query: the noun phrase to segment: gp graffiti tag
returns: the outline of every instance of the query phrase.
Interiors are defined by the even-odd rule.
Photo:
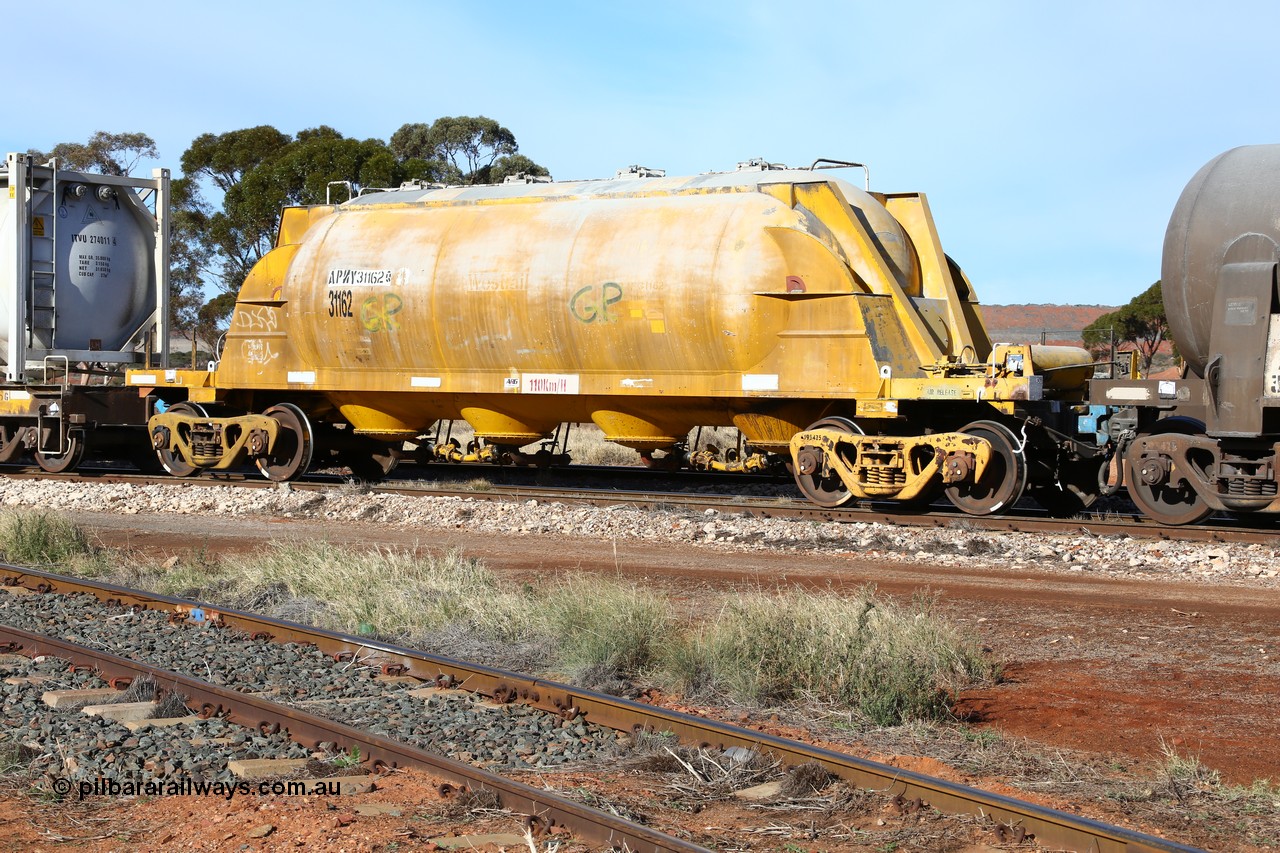
[[[371,296],[365,299],[361,306],[361,322],[364,329],[370,332],[384,331],[391,332],[398,330],[398,323],[393,316],[400,311],[403,305],[401,297],[397,293],[389,292]]]
[[[606,282],[598,286],[590,285],[582,287],[571,296],[569,303],[570,311],[575,319],[583,323],[604,322],[612,322],[614,318],[610,311],[610,307],[623,299],[623,290],[620,284],[613,282]]]

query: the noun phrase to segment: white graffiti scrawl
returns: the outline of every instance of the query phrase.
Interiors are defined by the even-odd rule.
[[[270,342],[259,339],[250,339],[242,341],[242,353],[246,362],[254,364],[266,364],[278,357]]]
[[[235,314],[236,325],[247,330],[276,331],[278,323],[276,308],[268,306],[259,306],[254,308],[238,307]]]

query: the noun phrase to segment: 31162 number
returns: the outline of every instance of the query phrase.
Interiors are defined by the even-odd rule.
[[[328,290],[329,302],[329,316],[333,318],[349,318],[353,316],[353,292],[349,290]]]

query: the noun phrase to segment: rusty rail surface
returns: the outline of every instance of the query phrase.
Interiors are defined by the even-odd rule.
[[[944,529],[961,525],[966,530],[1062,534],[1123,535],[1141,539],[1218,543],[1273,544],[1280,533],[1280,514],[1268,526],[1242,526],[1227,519],[1215,519],[1195,525],[1179,526],[1160,525],[1133,513],[1054,518],[1032,509],[1019,509],[997,516],[973,516],[941,504],[924,510],[896,511],[888,504],[827,509],[796,498],[698,494],[621,489],[493,484],[487,491],[409,485],[388,481],[371,487],[373,493],[420,497],[464,498],[479,501],[554,501],[574,505],[612,507],[706,509],[758,518],[775,518],[844,523],[879,523],[893,526]],[[117,472],[57,474],[14,471],[3,475],[15,479],[43,479],[174,486],[230,486],[238,488],[277,489],[281,485],[253,475],[225,474],[188,479]],[[287,485],[297,491],[323,491],[343,482],[340,476],[319,474]]]
[[[382,669],[446,686],[460,687],[502,701],[519,700],[552,713],[575,709],[593,723],[620,730],[672,733],[685,743],[725,748],[737,746],[773,754],[788,766],[817,761],[835,775],[859,787],[923,802],[944,813],[985,816],[993,821],[998,838],[1032,836],[1042,845],[1094,853],[1154,853],[1158,851],[1193,851],[1197,848],[907,770],[751,730],[559,683],[255,614],[34,570],[0,564],[0,583],[50,593],[87,592],[102,601],[166,611],[179,618],[196,611],[205,619],[264,641],[314,643],[321,651],[339,658],[357,658]]]
[[[32,656],[46,654],[95,668],[105,679],[151,677],[158,684],[157,692],[178,693],[203,716],[223,716],[238,724],[265,732],[283,730],[294,740],[313,748],[324,742],[334,742],[347,751],[356,747],[376,772],[395,767],[420,769],[473,790],[488,790],[497,795],[503,807],[531,818],[541,828],[563,826],[580,838],[610,849],[679,853],[709,853],[707,849],[541,790],[419,748],[272,702],[98,650],[0,624],[0,648]]]

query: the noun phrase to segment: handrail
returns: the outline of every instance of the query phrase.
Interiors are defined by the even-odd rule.
[[[817,158],[809,168],[811,171],[821,168],[827,169],[836,168],[860,168],[864,170],[864,189],[870,192],[869,168],[866,164],[850,161],[845,161],[828,158]]]

